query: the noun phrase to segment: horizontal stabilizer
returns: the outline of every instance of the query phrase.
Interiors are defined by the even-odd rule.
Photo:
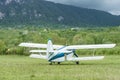
[[[32,54],[28,57],[35,58],[47,59],[47,57],[40,54]]]
[[[41,52],[45,53],[48,51],[44,50],[31,50],[28,52],[36,52],[36,53],[38,52],[43,53]]]
[[[104,56],[94,56],[90,57],[83,57],[71,58],[67,60],[69,61],[75,61],[88,60],[100,60],[104,58]]]

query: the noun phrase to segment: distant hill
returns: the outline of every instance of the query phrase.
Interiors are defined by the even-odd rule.
[[[92,9],[89,9],[77,7],[55,3],[42,0],[0,0],[0,25],[22,25],[26,24],[33,25],[50,24],[54,24],[78,26],[115,26],[120,25],[120,16],[115,16],[103,11],[96,10]]]

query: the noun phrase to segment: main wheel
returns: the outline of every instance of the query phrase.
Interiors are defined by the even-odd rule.
[[[50,62],[49,65],[52,65],[52,62]]]
[[[57,63],[60,64],[60,62]]]
[[[76,63],[78,66],[79,62],[79,61],[77,61]]]

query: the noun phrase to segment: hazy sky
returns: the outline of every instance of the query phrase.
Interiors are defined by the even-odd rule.
[[[107,11],[115,15],[120,15],[120,0],[49,0],[47,1],[52,1],[58,3],[68,4],[82,7],[87,8],[95,9],[100,10]]]

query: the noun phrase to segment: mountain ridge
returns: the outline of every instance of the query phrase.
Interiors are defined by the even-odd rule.
[[[116,16],[104,11],[101,11],[93,9],[82,8],[69,5],[66,5],[43,0],[0,0],[0,25],[9,25],[13,24],[17,25],[26,24],[34,25],[49,24],[58,24],[62,25],[79,26],[116,26],[120,25],[119,20],[120,22],[120,16]]]

